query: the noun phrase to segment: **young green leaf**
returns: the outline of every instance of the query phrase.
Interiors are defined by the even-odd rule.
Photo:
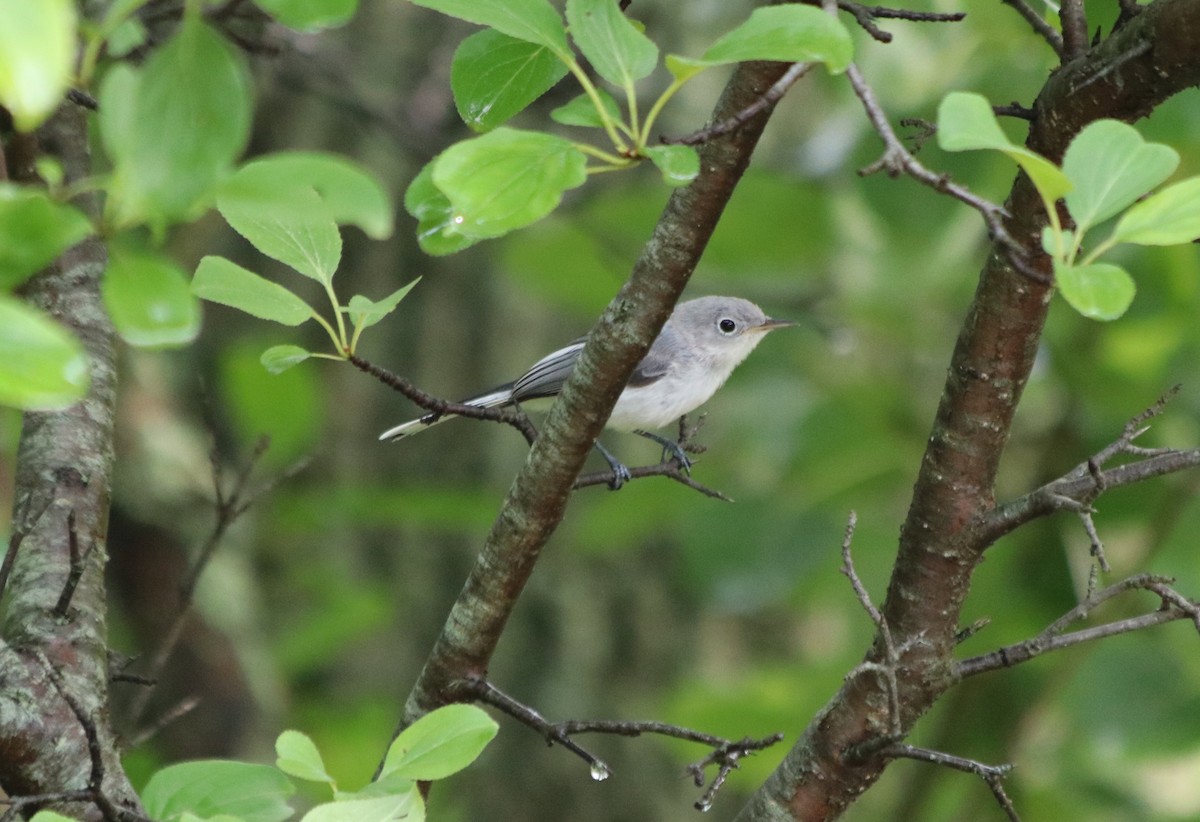
[[[566,75],[568,68],[548,47],[516,38],[492,29],[485,29],[464,39],[456,51],[451,66],[451,87],[458,112],[463,121],[475,131],[486,132],[502,124],[539,98]]]
[[[405,210],[418,220],[417,239],[422,250],[431,255],[440,256],[456,253],[478,242],[480,238],[469,237],[458,232],[455,221],[455,211],[447,197],[433,183],[433,161],[426,164],[410,184],[405,195]]]
[[[1164,182],[1177,168],[1180,158],[1175,150],[1166,145],[1147,143],[1131,125],[1115,120],[1105,119],[1092,122],[1075,137],[1065,152],[1062,168],[1074,187],[1065,197],[1067,207],[1081,232],[1115,215],[1132,204],[1141,196]]]
[[[288,206],[264,210],[246,196],[230,197],[223,190],[218,197],[218,209],[233,228],[264,254],[288,265],[300,273],[326,285],[330,282],[340,262],[342,246],[341,236],[329,207],[311,186],[300,184],[287,187]]]
[[[328,215],[338,224],[354,224],[374,239],[387,239],[394,229],[394,218],[391,200],[378,181],[362,167],[348,159],[328,152],[275,152],[246,164],[218,190],[218,203],[225,207],[241,206],[241,210],[293,211],[299,216],[308,210],[308,200],[297,201],[296,188],[310,187],[316,190],[328,211]]]
[[[28,410],[49,410],[65,408],[83,397],[90,381],[87,357],[80,342],[62,326],[40,311],[11,297],[0,295],[0,404]]]
[[[250,120],[249,79],[245,68],[230,46],[195,15],[186,15],[183,24],[164,46],[155,50],[141,68],[118,67],[108,73],[100,89],[100,132],[114,166],[109,205],[118,226],[146,221],[159,230],[172,221],[192,217],[208,206],[215,189],[247,142]]]
[[[284,344],[271,347],[264,351],[260,358],[261,365],[271,374],[277,375],[312,357],[313,353],[294,345]],[[282,759],[276,763],[280,769],[295,777],[317,781],[329,781],[332,785],[332,779],[325,780],[310,776],[306,776],[288,768],[301,766],[294,766],[289,762],[286,768]]]
[[[102,284],[103,300],[118,333],[131,345],[149,348],[176,347],[192,341],[199,334],[201,317],[200,306],[191,292],[184,271],[171,260],[157,254],[112,248]]]
[[[434,780],[444,778],[464,768],[476,759],[484,747],[496,735],[498,724],[477,706],[463,704],[453,704],[438,709],[424,716],[407,728],[394,740],[387,753],[381,772],[381,778],[395,773],[416,780]]]
[[[276,766],[283,772],[299,779],[336,785],[333,779],[327,772],[322,758],[312,739],[299,731],[285,730],[278,737],[275,744],[277,756]],[[304,355],[278,370],[284,370],[307,357],[310,353],[293,346],[276,346],[263,353],[262,362],[273,373],[277,373],[268,362],[268,355],[279,352],[270,359],[295,357],[298,353]],[[281,352],[280,349],[290,349]]]
[[[1096,263],[1079,266],[1067,266],[1056,260],[1054,264],[1055,279],[1060,292],[1070,305],[1086,317],[1099,320],[1113,320],[1125,313],[1135,296],[1136,286],[1127,272],[1118,266],[1106,263]]]
[[[354,296],[349,300],[348,313],[354,326],[360,328],[370,327],[378,322],[395,310],[399,303],[417,283],[421,278],[416,278],[387,297],[377,302],[359,295]]]
[[[754,60],[770,60],[794,62],[822,62],[831,73],[842,73],[853,59],[853,43],[847,30],[838,20],[816,7],[790,4],[755,9],[746,21],[722,37],[707,50],[699,61],[678,57],[671,61],[673,74],[680,78],[680,71],[691,72],[702,64],[707,66]]]
[[[658,47],[626,17],[617,3],[610,0],[566,0],[566,15],[572,39],[600,76],[620,88],[631,89],[634,83],[650,74],[655,68],[658,58]]]
[[[256,0],[258,5],[282,24],[297,30],[310,32],[339,26],[350,20],[357,8],[358,0]]]
[[[195,296],[235,308],[260,318],[291,326],[296,326],[315,316],[312,308],[299,297],[285,288],[254,273],[224,258],[210,255],[201,260],[192,281],[191,290]]]
[[[415,787],[406,793],[384,796],[364,798],[350,798],[316,806],[303,817],[301,822],[353,822],[397,820],[404,822],[422,822],[426,819],[424,803]]]
[[[37,812],[29,822],[76,822],[70,817],[64,816],[55,812],[47,810],[43,810]]]
[[[1134,243],[1144,245],[1171,245],[1192,242],[1200,237],[1200,177],[1192,177],[1167,187],[1130,208],[1117,224],[1111,241]]]
[[[565,104],[551,111],[549,117],[560,124],[567,125],[589,127],[603,127],[603,121],[590,96],[585,93],[577,96]],[[618,122],[622,116],[616,101],[607,91],[601,88],[596,91],[610,119]]]
[[[40,125],[58,106],[69,85],[75,59],[76,7],[73,0],[0,0],[0,18],[4,23],[0,28],[0,103],[11,115],[18,130],[28,132]]]
[[[22,283],[68,248],[92,233],[91,225],[81,212],[72,207],[51,201],[43,192],[7,183],[0,183],[0,290],[11,290]]]
[[[435,10],[469,22],[489,27],[519,39],[545,46],[565,61],[574,60],[567,42],[566,32],[559,14],[547,0],[413,0],[414,4]]]
[[[564,191],[581,185],[586,179],[586,156],[569,141],[549,134],[510,129],[502,127],[480,137],[453,145],[434,160],[432,182],[447,198],[453,210],[449,229],[473,238],[497,237],[540,219],[556,207]]]
[[[141,795],[146,813],[156,819],[171,819],[186,811],[203,818],[224,814],[240,817],[244,822],[282,822],[293,814],[286,801],[296,789],[283,773],[271,766],[219,760],[200,760],[177,764],[161,769],[152,776]]]
[[[1000,127],[988,101],[980,95],[966,92],[951,92],[939,104],[937,140],[940,147],[947,151],[990,149],[1003,152],[1020,165],[1033,182],[1047,202],[1052,203],[1061,198],[1072,189],[1072,184],[1061,170],[1048,160],[1025,148],[1012,143]]]
[[[699,173],[700,168],[699,155],[693,147],[681,145],[661,145],[644,148],[645,153],[660,171],[666,184],[673,187],[678,187],[690,183]]]

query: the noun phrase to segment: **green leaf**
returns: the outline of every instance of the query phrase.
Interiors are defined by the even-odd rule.
[[[163,47],[155,50],[140,70],[118,65],[108,73],[100,87],[100,133],[114,166],[108,205],[118,226],[146,222],[159,231],[172,221],[193,218],[209,206],[216,187],[247,143],[250,121],[249,79],[243,64],[221,37],[192,15],[186,15],[178,31]]]
[[[146,813],[156,819],[169,819],[186,811],[203,818],[224,814],[240,817],[245,822],[281,822],[293,814],[285,799],[294,793],[295,788],[283,773],[271,766],[219,760],[201,760],[169,766],[158,771],[151,778],[141,794]]]
[[[261,365],[271,374],[278,375],[313,356],[313,353],[294,345],[285,344],[272,347],[263,352],[260,358]],[[282,770],[300,778],[309,778],[289,770],[281,763],[277,763]]]
[[[665,66],[675,79],[681,83],[688,80],[707,69],[717,64],[694,58],[671,54],[667,54],[664,59]]]
[[[219,188],[218,202],[221,206],[250,211],[255,210],[293,212],[297,215],[305,215],[311,199],[297,203],[297,197],[304,198],[304,193],[296,194],[299,188],[314,188],[327,208],[325,213],[338,224],[354,224],[374,239],[387,239],[394,230],[393,207],[389,196],[377,180],[361,166],[346,158],[329,152],[276,152],[245,164]]]
[[[1136,129],[1121,121],[1106,119],[1092,122],[1076,136],[1065,152],[1062,169],[1075,188],[1065,196],[1065,202],[1080,231],[1104,221],[1128,207],[1144,194],[1164,182],[1176,169],[1180,160],[1179,154],[1169,146],[1145,142]]]
[[[357,9],[358,0],[255,0],[258,5],[285,26],[302,31],[313,31],[340,26],[350,20]]]
[[[416,4],[473,23],[490,27],[515,38],[545,46],[565,61],[573,60],[560,15],[547,0],[412,0]]]
[[[422,822],[426,818],[424,804],[415,786],[406,793],[366,798],[351,798],[316,806],[303,817],[301,822],[388,822],[392,820],[403,820],[403,822]]]
[[[469,237],[458,232],[454,219],[455,211],[447,197],[433,184],[433,166],[436,159],[423,167],[406,191],[405,200],[406,211],[418,220],[417,235],[418,245],[428,254],[439,256],[455,253],[477,243],[481,238]]]
[[[438,709],[422,717],[407,728],[394,740],[387,753],[381,772],[381,777],[396,774],[416,780],[439,780],[464,768],[476,759],[485,746],[496,734],[499,726],[483,710],[473,705],[453,704]]]
[[[218,209],[233,228],[264,254],[286,264],[300,273],[326,285],[330,283],[340,262],[342,246],[341,236],[331,210],[315,189],[308,185],[300,184],[287,188],[288,202],[286,206],[264,210],[246,191],[246,186],[237,186],[237,196],[232,196],[223,188],[218,198]]]
[[[650,146],[644,149],[645,153],[660,171],[666,184],[673,187],[678,187],[690,183],[699,173],[700,168],[699,155],[693,147],[681,145],[664,145],[660,146]]]
[[[1200,237],[1200,177],[1192,177],[1169,186],[1130,208],[1117,224],[1112,238],[1113,242],[1126,242],[1144,245],[1171,245],[1191,242]]]
[[[940,147],[947,151],[990,149],[1005,153],[1022,167],[1047,202],[1052,203],[1072,190],[1072,183],[1057,166],[1034,152],[1011,142],[1000,127],[988,101],[980,95],[966,92],[951,92],[939,104],[937,140]]]
[[[566,104],[551,111],[550,116],[554,121],[564,125],[591,127],[603,127],[603,121],[590,96],[585,93],[574,98]],[[603,89],[596,89],[597,93],[610,119],[620,121],[622,116],[617,103],[613,96]]]
[[[0,88],[0,102],[12,116],[18,130],[28,132],[40,125],[59,105],[69,85],[74,66],[76,30],[76,14],[74,0],[0,0]]]
[[[556,207],[564,191],[581,185],[586,179],[586,157],[571,142],[549,134],[516,130],[502,127],[483,136],[453,145],[434,160],[432,176],[434,185],[445,194],[453,209],[449,229],[476,239],[496,237],[540,219]]]
[[[0,182],[0,290],[11,290],[57,258],[62,252],[92,233],[90,222],[75,208],[52,201],[41,191]]]
[[[150,348],[173,347],[191,342],[199,334],[201,317],[200,305],[192,294],[184,271],[171,260],[156,254],[112,248],[102,284],[102,294],[105,305],[119,334],[132,345]]]
[[[658,47],[631,22],[613,0],[566,0],[566,15],[571,36],[580,50],[601,77],[620,88],[632,88],[634,83],[650,74],[658,63]]]
[[[707,50],[699,61],[675,56],[667,65],[676,77],[682,79],[681,72],[689,75],[707,66],[754,60],[769,60],[795,62],[822,62],[831,73],[842,73],[853,59],[853,43],[847,30],[837,19],[818,8],[799,5],[785,5],[755,9],[745,22],[722,37]]]
[[[296,730],[285,730],[278,737],[275,744],[277,756],[276,766],[285,773],[302,780],[334,784],[334,780],[327,772],[321,755],[310,737]],[[296,348],[292,346],[277,346],[264,354],[263,359],[265,366],[268,353],[281,348]],[[307,355],[302,349],[295,349]]]
[[[1124,269],[1108,263],[1096,263],[1080,266],[1066,266],[1055,260],[1054,265],[1055,278],[1060,292],[1070,305],[1086,317],[1099,320],[1114,320],[1126,312],[1135,295],[1136,287],[1132,279]]]
[[[502,124],[539,98],[562,79],[568,71],[568,67],[545,46],[518,39],[492,29],[485,29],[464,39],[456,51],[451,66],[451,86],[458,113],[467,125],[477,131],[486,132]]]
[[[90,381],[87,358],[81,343],[62,326],[42,312],[22,302],[0,294],[0,404],[28,410],[49,410],[65,408],[83,397]]]
[[[348,312],[354,326],[365,328],[374,325],[396,309],[399,303],[419,281],[418,277],[380,301],[376,302],[359,295],[352,297],[349,302]]]
[[[76,822],[70,817],[64,816],[55,812],[47,810],[43,810],[37,812],[29,822]]]
[[[315,316],[312,308],[299,297],[285,288],[258,275],[222,257],[206,256],[200,262],[190,287],[195,296],[235,308],[260,318],[291,326],[296,326]]]

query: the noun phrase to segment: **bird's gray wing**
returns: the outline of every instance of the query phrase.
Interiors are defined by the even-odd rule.
[[[654,383],[666,375],[670,369],[671,361],[670,351],[677,350],[678,341],[674,332],[670,326],[666,326],[641,362],[635,368],[628,383],[628,387],[643,387]]]
[[[584,344],[584,339],[580,338],[568,345],[544,357],[513,383],[512,390],[512,398],[518,402],[539,398],[556,396],[571,373]]]

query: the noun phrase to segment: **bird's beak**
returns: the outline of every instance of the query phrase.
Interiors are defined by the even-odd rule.
[[[797,323],[790,320],[771,318],[768,318],[750,330],[761,332],[766,332],[778,328],[795,326]]]

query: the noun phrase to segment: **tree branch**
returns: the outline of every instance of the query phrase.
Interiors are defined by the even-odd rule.
[[[401,727],[426,712],[455,699],[455,683],[484,675],[501,633],[541,551],[562,518],[572,487],[594,442],[635,366],[644,356],[677,302],[746,166],[769,115],[769,108],[737,131],[701,146],[701,173],[689,186],[674,190],[628,281],[594,327],[575,367],[511,489],[463,589],[407,701]],[[720,122],[754,102],[788,70],[779,63],[744,63],[736,69],[711,119]]]

